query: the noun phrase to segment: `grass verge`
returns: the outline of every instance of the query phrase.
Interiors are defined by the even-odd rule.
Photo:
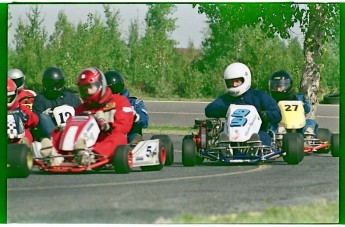
[[[183,127],[165,126],[156,126],[150,125],[148,128],[144,129],[143,130],[143,134],[148,134],[146,133],[153,134],[162,134],[181,135],[188,135],[192,133],[197,133],[198,131],[198,129],[194,129],[193,127]]]
[[[319,202],[311,205],[303,206],[277,207],[267,209],[261,212],[243,212],[234,214],[220,215],[215,215],[209,216],[188,214],[170,219],[160,219],[155,223],[176,224],[250,224],[296,224],[317,223],[322,224],[339,223],[339,202]]]

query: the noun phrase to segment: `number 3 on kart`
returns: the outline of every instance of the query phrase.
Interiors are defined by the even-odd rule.
[[[250,111],[246,109],[238,109],[234,111],[234,113],[230,116],[235,117],[231,120],[230,127],[242,127],[247,123],[247,119],[244,117],[247,116],[250,112]]]

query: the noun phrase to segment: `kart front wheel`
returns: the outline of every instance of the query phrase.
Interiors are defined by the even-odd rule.
[[[158,156],[159,164],[154,166],[141,166],[140,168],[144,171],[158,171],[162,169],[166,161],[167,154],[166,149],[161,141],[159,143],[159,151]]]
[[[188,135],[184,137],[182,143],[182,164],[185,166],[195,166],[197,161],[196,152],[196,144],[192,136]]]
[[[131,150],[129,146],[127,145],[120,145],[116,148],[112,163],[114,167],[116,173],[128,173],[130,172],[133,165],[133,155]]]
[[[8,144],[7,147],[7,177],[12,178],[25,178],[29,176],[33,166],[33,159],[32,154],[27,146],[23,144]]]
[[[169,136],[165,135],[154,135],[150,138],[153,139],[159,139],[163,144],[166,150],[166,158],[165,165],[168,166],[172,165],[174,161],[174,147],[172,142]]]
[[[288,133],[283,135],[283,152],[285,152],[285,156],[283,156],[284,161],[289,164],[297,164],[301,162],[303,160],[304,156],[304,139],[301,133]]]
[[[339,157],[340,153],[339,144],[339,135],[337,132],[336,134],[332,134],[331,139],[331,153],[332,157]]]

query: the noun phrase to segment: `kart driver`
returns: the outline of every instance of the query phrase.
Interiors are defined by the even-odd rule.
[[[272,73],[269,80],[269,91],[273,98],[278,102],[282,100],[297,100],[303,102],[304,109],[306,116],[310,112],[311,108],[310,102],[301,94],[297,94],[293,89],[293,81],[291,75],[287,71],[283,70],[279,70]],[[302,130],[302,134],[312,134],[316,133],[318,126],[315,120],[311,119],[306,119],[306,124]],[[277,132],[278,129],[278,125],[272,125],[271,127],[273,131]],[[278,130],[281,134],[286,129],[282,128]]]
[[[71,106],[75,108],[82,103],[81,102],[80,98],[75,94],[69,91],[65,86],[65,76],[63,72],[60,68],[54,67],[49,67],[44,71],[42,79],[43,92],[38,94],[35,98],[33,105],[33,110],[39,117],[39,123],[38,127],[43,137],[50,137],[52,131],[55,129],[56,125],[50,113],[52,109],[58,106],[65,105]]]
[[[268,94],[261,90],[251,89],[251,73],[248,67],[242,63],[236,62],[228,65],[224,72],[224,82],[227,93],[220,96],[206,106],[205,111],[206,117],[213,118],[225,118],[228,108],[230,104],[247,105],[251,105],[255,106],[262,120],[262,124],[259,133],[254,135],[260,138],[250,139],[252,140],[256,140],[260,139],[264,145],[271,145],[271,139],[267,132],[268,124],[278,124],[282,119],[281,113],[276,101]]]
[[[129,92],[127,88],[125,88],[125,81],[123,77],[119,72],[114,70],[111,70],[104,73],[107,83],[111,90],[113,94],[117,94],[124,95],[129,101],[133,108],[134,120],[133,126],[131,130],[127,136],[129,143],[134,144],[139,143],[142,139],[142,129],[148,127],[148,122],[149,118],[148,113],[143,101],[136,97],[130,96]]]
[[[95,161],[93,152],[107,156],[113,156],[117,146],[127,144],[127,139],[126,135],[130,130],[132,126],[134,118],[132,108],[128,100],[123,96],[116,94],[112,94],[111,89],[107,87],[106,81],[103,72],[96,68],[87,68],[80,73],[77,80],[78,89],[80,96],[84,102],[76,108],[76,115],[87,112],[95,115],[99,127],[101,131],[98,137],[97,141],[93,147],[92,151],[87,148],[85,140],[78,140],[76,143],[76,148],[81,156],[80,164],[84,165],[88,165]],[[51,140],[46,137],[42,142],[42,147],[41,152],[43,156],[47,156],[51,154],[56,154],[56,151]],[[59,142],[59,138],[62,132],[58,128],[52,132],[52,135],[54,146],[57,147]],[[64,160],[62,158],[59,162],[51,164],[59,165]]]
[[[14,111],[18,110],[18,113],[22,120],[24,124],[24,136],[23,138],[10,141],[12,143],[24,144],[28,146],[29,147],[31,147],[31,143],[33,142],[33,137],[30,131],[28,130],[31,128],[35,128],[38,123],[38,116],[30,110],[30,108],[25,105],[22,105],[18,102],[19,98],[18,91],[17,87],[15,83],[12,79],[8,78],[7,79],[7,110]],[[12,127],[9,125],[7,125],[7,127]]]
[[[19,69],[10,69],[8,72],[8,78],[12,79],[16,85],[17,87],[18,93],[17,100],[21,102],[19,103],[22,104],[26,105],[31,109],[32,109],[32,105],[34,101],[34,96],[36,96],[36,92],[32,91],[33,90],[24,89],[25,83],[25,76],[23,72]]]

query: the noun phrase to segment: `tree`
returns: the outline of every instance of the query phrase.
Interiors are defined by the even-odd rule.
[[[75,85],[75,75],[81,70],[76,68],[77,64],[70,64],[77,61],[75,54],[74,42],[75,38],[75,28],[68,20],[66,15],[63,11],[59,11],[57,20],[55,24],[55,29],[53,33],[49,38],[49,43],[47,46],[48,53],[46,61],[46,67],[53,66],[59,67],[64,71],[66,78],[67,84],[68,86]]]
[[[40,10],[38,5],[33,6],[35,7],[30,8],[30,13],[29,11],[26,15],[30,24],[25,24],[23,20],[19,20],[18,26],[16,30],[15,41],[15,50],[16,54],[14,60],[11,56],[10,68],[19,68],[27,75],[27,79],[26,84],[30,89],[34,89],[33,85],[37,83],[39,74],[40,76],[45,66],[45,46],[47,42],[47,32],[42,25],[43,21],[41,18]]]
[[[145,57],[145,62],[142,63],[141,73],[145,76],[145,80],[141,81],[142,87],[145,92],[149,92],[152,94],[160,96],[165,96],[172,90],[175,85],[176,76],[174,73],[174,58],[176,57],[174,49],[175,41],[170,38],[171,32],[175,30],[175,26],[176,18],[170,18],[171,14],[177,9],[173,4],[148,4],[148,11],[145,18],[146,26],[145,35],[142,40],[142,53]]]
[[[228,38],[231,33],[242,27],[253,27],[259,24],[261,29],[266,33],[268,37],[274,37],[277,33],[282,38],[290,38],[290,30],[297,22],[305,37],[303,45],[304,55],[304,65],[303,74],[301,82],[301,91],[310,101],[313,107],[309,117],[315,118],[316,110],[316,104],[318,103],[317,92],[319,88],[321,65],[320,60],[322,56],[324,44],[338,32],[339,16],[339,4],[306,4],[302,5],[291,3],[255,3],[213,4],[204,3],[200,4],[193,4],[198,6],[199,13],[205,13],[208,18],[208,23],[210,24],[211,36],[202,44],[206,49],[212,51],[216,54],[217,52],[222,53],[222,49],[223,39]]]

